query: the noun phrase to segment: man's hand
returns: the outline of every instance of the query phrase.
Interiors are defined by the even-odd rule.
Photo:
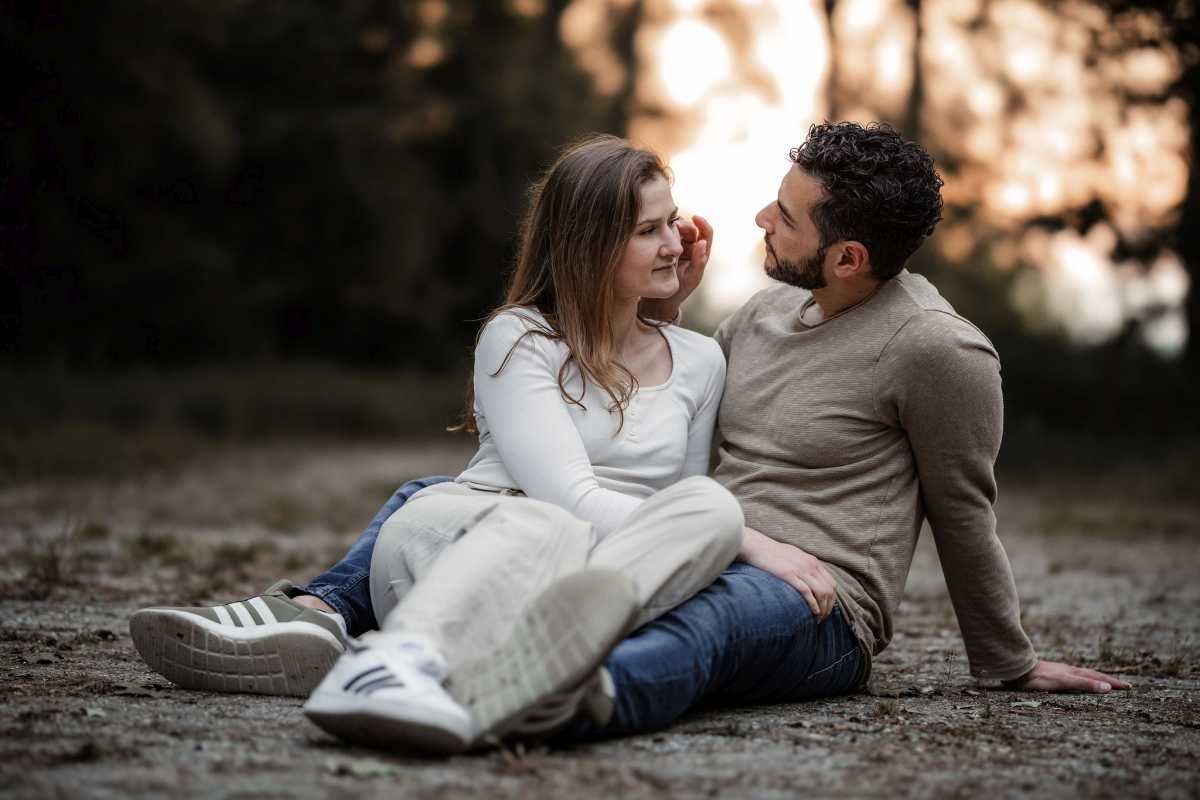
[[[684,302],[700,284],[710,255],[714,232],[710,224],[702,216],[696,215],[692,218],[694,224],[680,219],[679,226],[682,249],[677,270],[679,281],[679,290],[670,298],[652,300],[647,298],[641,302],[639,310],[642,315],[650,319],[665,321],[674,320]]]
[[[1008,688],[1052,692],[1106,693],[1114,689],[1128,689],[1132,685],[1124,681],[1090,669],[1075,667],[1060,662],[1038,661],[1032,670],[1019,678],[1009,681],[1004,681],[1003,685]]]
[[[788,583],[803,595],[818,622],[823,622],[832,611],[836,596],[836,583],[821,561],[797,547],[776,541],[751,528],[744,528],[742,545],[737,558],[767,572]]]

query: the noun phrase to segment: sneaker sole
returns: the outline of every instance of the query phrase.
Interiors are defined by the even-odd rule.
[[[591,677],[630,628],[640,608],[634,584],[620,572],[604,569],[590,569],[564,578],[547,589],[528,607],[505,642],[485,657],[461,666],[451,677],[447,688],[453,698],[471,711],[481,732],[481,743],[490,743],[520,727],[525,716],[549,695],[574,689]]]
[[[137,652],[150,668],[182,688],[210,691],[305,697],[316,687],[343,651],[343,646],[332,634],[316,625],[300,622],[281,623],[245,628],[223,626],[192,614],[164,609],[143,609],[130,618],[130,632]]]
[[[437,755],[450,755],[465,752],[475,738],[476,731],[471,725],[460,720],[451,720],[436,714],[424,713],[418,708],[389,708],[377,703],[373,705],[369,698],[348,697],[344,694],[315,692],[302,708],[305,715],[318,727],[343,740],[374,749],[391,749],[389,742],[412,747]]]

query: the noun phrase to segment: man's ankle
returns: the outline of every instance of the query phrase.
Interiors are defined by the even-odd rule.
[[[336,613],[335,609],[322,599],[313,595],[305,594],[298,594],[291,598],[293,602],[312,609],[327,613]]]

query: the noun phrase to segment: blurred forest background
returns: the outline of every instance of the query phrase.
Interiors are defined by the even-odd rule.
[[[888,121],[932,150],[946,179],[947,219],[912,263],[996,342],[1004,364],[1008,433],[1001,465],[1024,474],[1092,474],[1120,460],[1164,491],[1190,497],[1200,415],[1200,300],[1200,192],[1197,169],[1199,34],[1195,2],[997,0],[181,0],[166,5],[139,0],[5,2],[0,2],[0,64],[9,84],[0,119],[0,482],[168,465],[215,443],[278,439],[435,437],[456,418],[477,322],[499,299],[528,185],[564,143],[590,130],[629,135],[670,157],[683,210],[707,215],[717,227],[716,251],[703,294],[689,308],[688,323],[706,331],[761,284],[761,238],[752,214],[770,199],[809,123],[826,118]]]

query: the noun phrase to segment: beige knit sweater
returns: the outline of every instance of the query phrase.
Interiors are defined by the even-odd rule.
[[[879,654],[893,638],[893,623],[924,517],[928,517],[974,676],[1009,680],[1031,670],[1037,657],[1020,624],[1018,600],[1009,562],[995,532],[993,467],[1002,436],[1002,400],[998,356],[986,336],[956,313],[924,277],[904,271],[867,300],[812,327],[801,321],[802,307],[812,299],[807,291],[781,285],[761,291],[722,325],[715,336],[728,357],[727,381],[718,424],[723,437],[715,477],[741,501],[747,525],[780,541],[795,545],[825,562],[837,580],[839,599],[867,653]]]

